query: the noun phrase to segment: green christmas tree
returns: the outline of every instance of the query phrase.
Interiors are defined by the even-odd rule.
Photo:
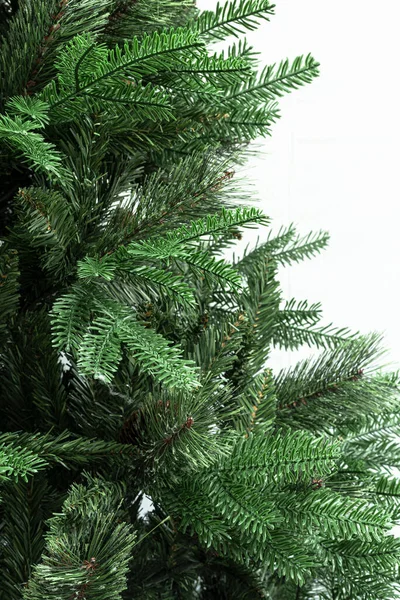
[[[273,15],[274,7],[268,0],[239,0],[202,13],[188,0],[16,0],[1,3],[0,82],[1,213],[0,277],[0,530],[1,600],[171,600],[175,599],[392,600],[397,593],[400,542],[390,532],[400,518],[400,482],[391,475],[400,458],[399,376],[380,371],[381,337],[377,334],[362,335],[322,324],[321,306],[282,297],[278,274],[281,267],[314,256],[328,244],[327,232],[299,235],[291,224],[275,232],[267,216],[251,205],[251,195],[234,171],[247,160],[254,138],[268,135],[279,114],[277,99],[317,77],[319,65],[310,54],[260,69],[255,51],[246,43],[245,34]],[[303,345],[316,346],[316,357],[276,374],[268,367],[273,348],[296,349]],[[263,242],[233,260],[229,259],[245,227],[263,227]],[[224,52],[215,52],[215,42],[227,40]]]

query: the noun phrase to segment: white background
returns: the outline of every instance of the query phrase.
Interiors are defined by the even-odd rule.
[[[331,236],[329,247],[315,258],[285,269],[281,279],[285,296],[323,303],[324,322],[362,332],[379,331],[385,334],[385,345],[390,349],[384,362],[391,362],[391,369],[400,368],[399,267],[400,250],[399,163],[400,118],[398,70],[400,5],[396,0],[352,0],[342,5],[324,0],[277,0],[275,14],[256,31],[247,34],[248,41],[258,52],[261,66],[310,52],[321,64],[321,77],[280,99],[281,117],[273,127],[272,137],[259,143],[261,154],[250,161],[246,169],[246,178],[254,184],[255,196],[266,214],[272,218],[274,230],[293,221],[304,235],[311,230],[328,230]],[[273,367],[287,366],[299,358],[299,353],[278,352],[272,357]],[[202,10],[215,8],[215,0],[199,0],[197,6]],[[310,355],[305,349],[301,356]]]

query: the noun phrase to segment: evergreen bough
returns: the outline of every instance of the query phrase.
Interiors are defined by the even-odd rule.
[[[0,489],[0,598],[6,600],[228,599],[323,600],[392,600],[398,592],[400,543],[390,532],[400,518],[400,482],[391,475],[400,458],[399,377],[379,370],[381,338],[321,324],[321,305],[281,297],[278,269],[318,254],[328,243],[326,231],[300,235],[292,225],[264,235],[264,241],[235,260],[226,259],[244,227],[270,226],[269,219],[251,204],[249,191],[234,175],[235,166],[244,162],[250,140],[268,134],[279,113],[276,99],[316,78],[319,65],[310,54],[259,69],[253,49],[240,37],[223,52],[215,52],[212,44],[255,28],[275,12],[270,0],[237,0],[200,13],[189,0],[14,0],[1,2],[0,56],[1,234],[0,327]],[[271,348],[295,349],[305,344],[318,347],[319,354],[277,374],[267,367]],[[141,512],[143,498],[153,501],[147,513]]]

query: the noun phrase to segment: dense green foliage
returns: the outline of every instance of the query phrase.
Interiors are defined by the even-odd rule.
[[[243,38],[217,53],[212,44],[251,31],[275,12],[270,0],[240,0],[200,13],[189,0],[22,0],[0,4],[0,170],[3,184],[0,200],[0,496],[0,600],[171,600],[176,599],[393,600],[397,587],[400,542],[389,533],[400,518],[400,482],[391,475],[400,458],[399,377],[379,370],[380,335],[363,335],[322,323],[321,305],[283,298],[278,277],[283,267],[314,256],[328,244],[327,232],[299,235],[292,225],[274,232],[267,216],[252,206],[246,183],[235,178],[235,167],[245,162],[249,141],[268,133],[279,115],[277,99],[317,77],[319,65],[310,54],[258,69],[255,53]],[[316,346],[316,357],[274,374],[267,363],[273,348],[296,349],[303,345]],[[234,245],[247,227],[269,228],[259,245],[230,260]],[[148,512],[141,510],[144,498],[151,502]]]

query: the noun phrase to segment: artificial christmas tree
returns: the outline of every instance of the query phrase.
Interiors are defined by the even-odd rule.
[[[0,598],[7,600],[221,599],[240,598],[359,600],[393,599],[396,593],[400,544],[389,532],[399,518],[400,483],[390,475],[399,457],[398,375],[379,373],[380,336],[351,334],[350,330],[322,326],[320,305],[281,299],[278,268],[315,255],[328,244],[325,231],[300,237],[292,226],[266,234],[265,241],[236,260],[226,259],[244,227],[269,226],[269,219],[252,205],[244,182],[237,182],[233,169],[245,160],[250,140],[267,133],[279,114],[275,99],[318,76],[318,64],[310,55],[267,67],[258,75],[255,52],[241,39],[223,54],[212,52],[212,43],[251,30],[274,13],[269,0],[244,0],[200,14],[190,1],[24,0],[2,5],[0,115],[2,193],[1,197],[0,370],[1,459]],[[267,363],[272,347],[297,348],[304,344],[317,346],[319,354],[289,370],[273,373]],[[140,510],[144,495],[153,501],[146,515]]]

